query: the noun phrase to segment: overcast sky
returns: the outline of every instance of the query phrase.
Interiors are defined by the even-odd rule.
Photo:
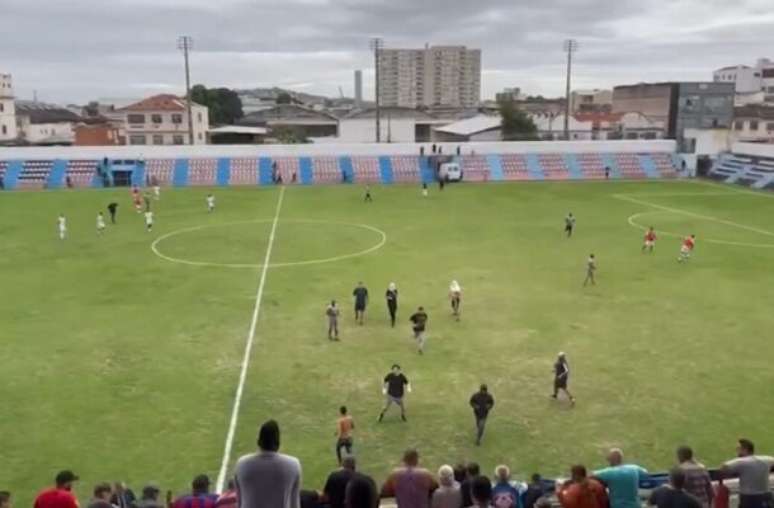
[[[380,34],[388,47],[417,47],[429,44],[461,44],[482,49],[482,97],[488,98],[503,87],[518,86],[528,93],[563,94],[564,64],[561,41],[570,35],[580,41],[573,80],[576,88],[604,87],[647,80],[710,80],[713,68],[740,63],[750,64],[774,49],[774,10],[770,0],[232,0],[0,0],[0,72],[12,72],[18,98],[31,98],[34,89],[41,100],[56,102],[82,102],[102,97],[137,97],[160,92],[180,92],[183,88],[182,58],[175,45],[178,34],[189,34],[195,39],[191,63],[193,82],[231,87],[280,86],[306,92],[337,95],[339,85],[347,96],[353,95],[353,70],[364,69],[365,96],[373,96],[372,60],[368,50],[368,37]]]

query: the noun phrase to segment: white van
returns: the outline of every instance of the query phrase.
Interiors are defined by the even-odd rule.
[[[452,182],[457,182],[462,180],[462,171],[459,163],[455,162],[448,162],[446,163],[442,163],[439,169],[439,177],[447,181]]]

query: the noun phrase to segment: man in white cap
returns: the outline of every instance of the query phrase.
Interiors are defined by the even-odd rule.
[[[453,280],[450,285],[449,296],[451,303],[453,314],[459,322],[460,316],[461,292],[462,292],[461,287],[457,281]]]
[[[396,317],[398,301],[398,292],[396,284],[392,282],[388,284],[388,288],[385,295],[389,314],[391,321],[391,325],[394,329],[396,322]]]
[[[572,404],[574,405],[575,399],[568,390],[567,387],[570,369],[564,352],[560,352],[554,365],[554,390],[551,398],[557,399],[559,391],[562,390],[567,396]]]

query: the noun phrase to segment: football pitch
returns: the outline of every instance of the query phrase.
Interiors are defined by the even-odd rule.
[[[57,469],[71,468],[82,476],[76,493],[85,501],[96,482],[122,479],[138,490],[149,480],[176,491],[186,490],[195,473],[218,476],[242,367],[246,374],[229,463],[254,448],[258,424],[272,417],[280,422],[284,451],[302,459],[305,488],[320,488],[335,465],[334,425],[339,405],[347,405],[356,421],[355,450],[360,469],[382,481],[407,447],[416,446],[426,467],[476,459],[488,475],[497,463],[508,463],[520,479],[537,470],[547,476],[565,474],[569,464],[601,465],[606,447],[623,446],[629,459],[652,469],[667,469],[676,445],[690,443],[708,466],[734,455],[735,438],[748,436],[764,451],[774,448],[772,395],[774,346],[774,195],[700,182],[454,184],[423,199],[416,186],[373,187],[373,203],[364,203],[360,186],[188,189],[163,189],[152,233],[132,207],[128,190],[0,193],[0,384],[2,453],[0,485],[15,492],[17,506],[29,505],[36,490],[49,483]],[[394,411],[376,423],[382,404],[381,381],[393,363],[401,364],[414,389],[406,398],[408,423]],[[482,447],[474,445],[474,421],[467,399],[485,381],[496,399]],[[567,352],[576,407],[551,399],[553,362],[558,351]],[[429,314],[426,355],[416,354],[408,317],[421,304]],[[371,298],[364,327],[354,324],[351,294],[359,280],[369,288]],[[97,237],[94,216],[111,201],[119,202],[118,223]],[[341,342],[328,342],[325,308],[330,299],[339,301]],[[383,296],[390,281],[399,288],[398,327],[391,329]],[[452,318],[446,291],[454,278],[464,287],[461,321]],[[697,234],[696,251],[688,263],[676,262],[682,236]],[[643,228],[653,224],[659,236],[654,254],[641,254]],[[582,288],[588,254],[598,259],[597,286]],[[565,238],[563,218],[570,210],[578,219],[574,236]],[[57,239],[56,218],[60,212],[68,217],[68,239]],[[208,191],[215,194],[218,208],[209,215],[204,201]],[[245,365],[245,346],[252,339],[252,351]]]

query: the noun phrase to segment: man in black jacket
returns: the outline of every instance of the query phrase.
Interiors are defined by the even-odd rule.
[[[470,399],[470,404],[473,409],[476,422],[477,434],[476,445],[480,445],[482,440],[485,428],[486,420],[490,411],[494,405],[494,399],[488,392],[488,388],[486,384],[482,384],[479,391],[473,394]]]

